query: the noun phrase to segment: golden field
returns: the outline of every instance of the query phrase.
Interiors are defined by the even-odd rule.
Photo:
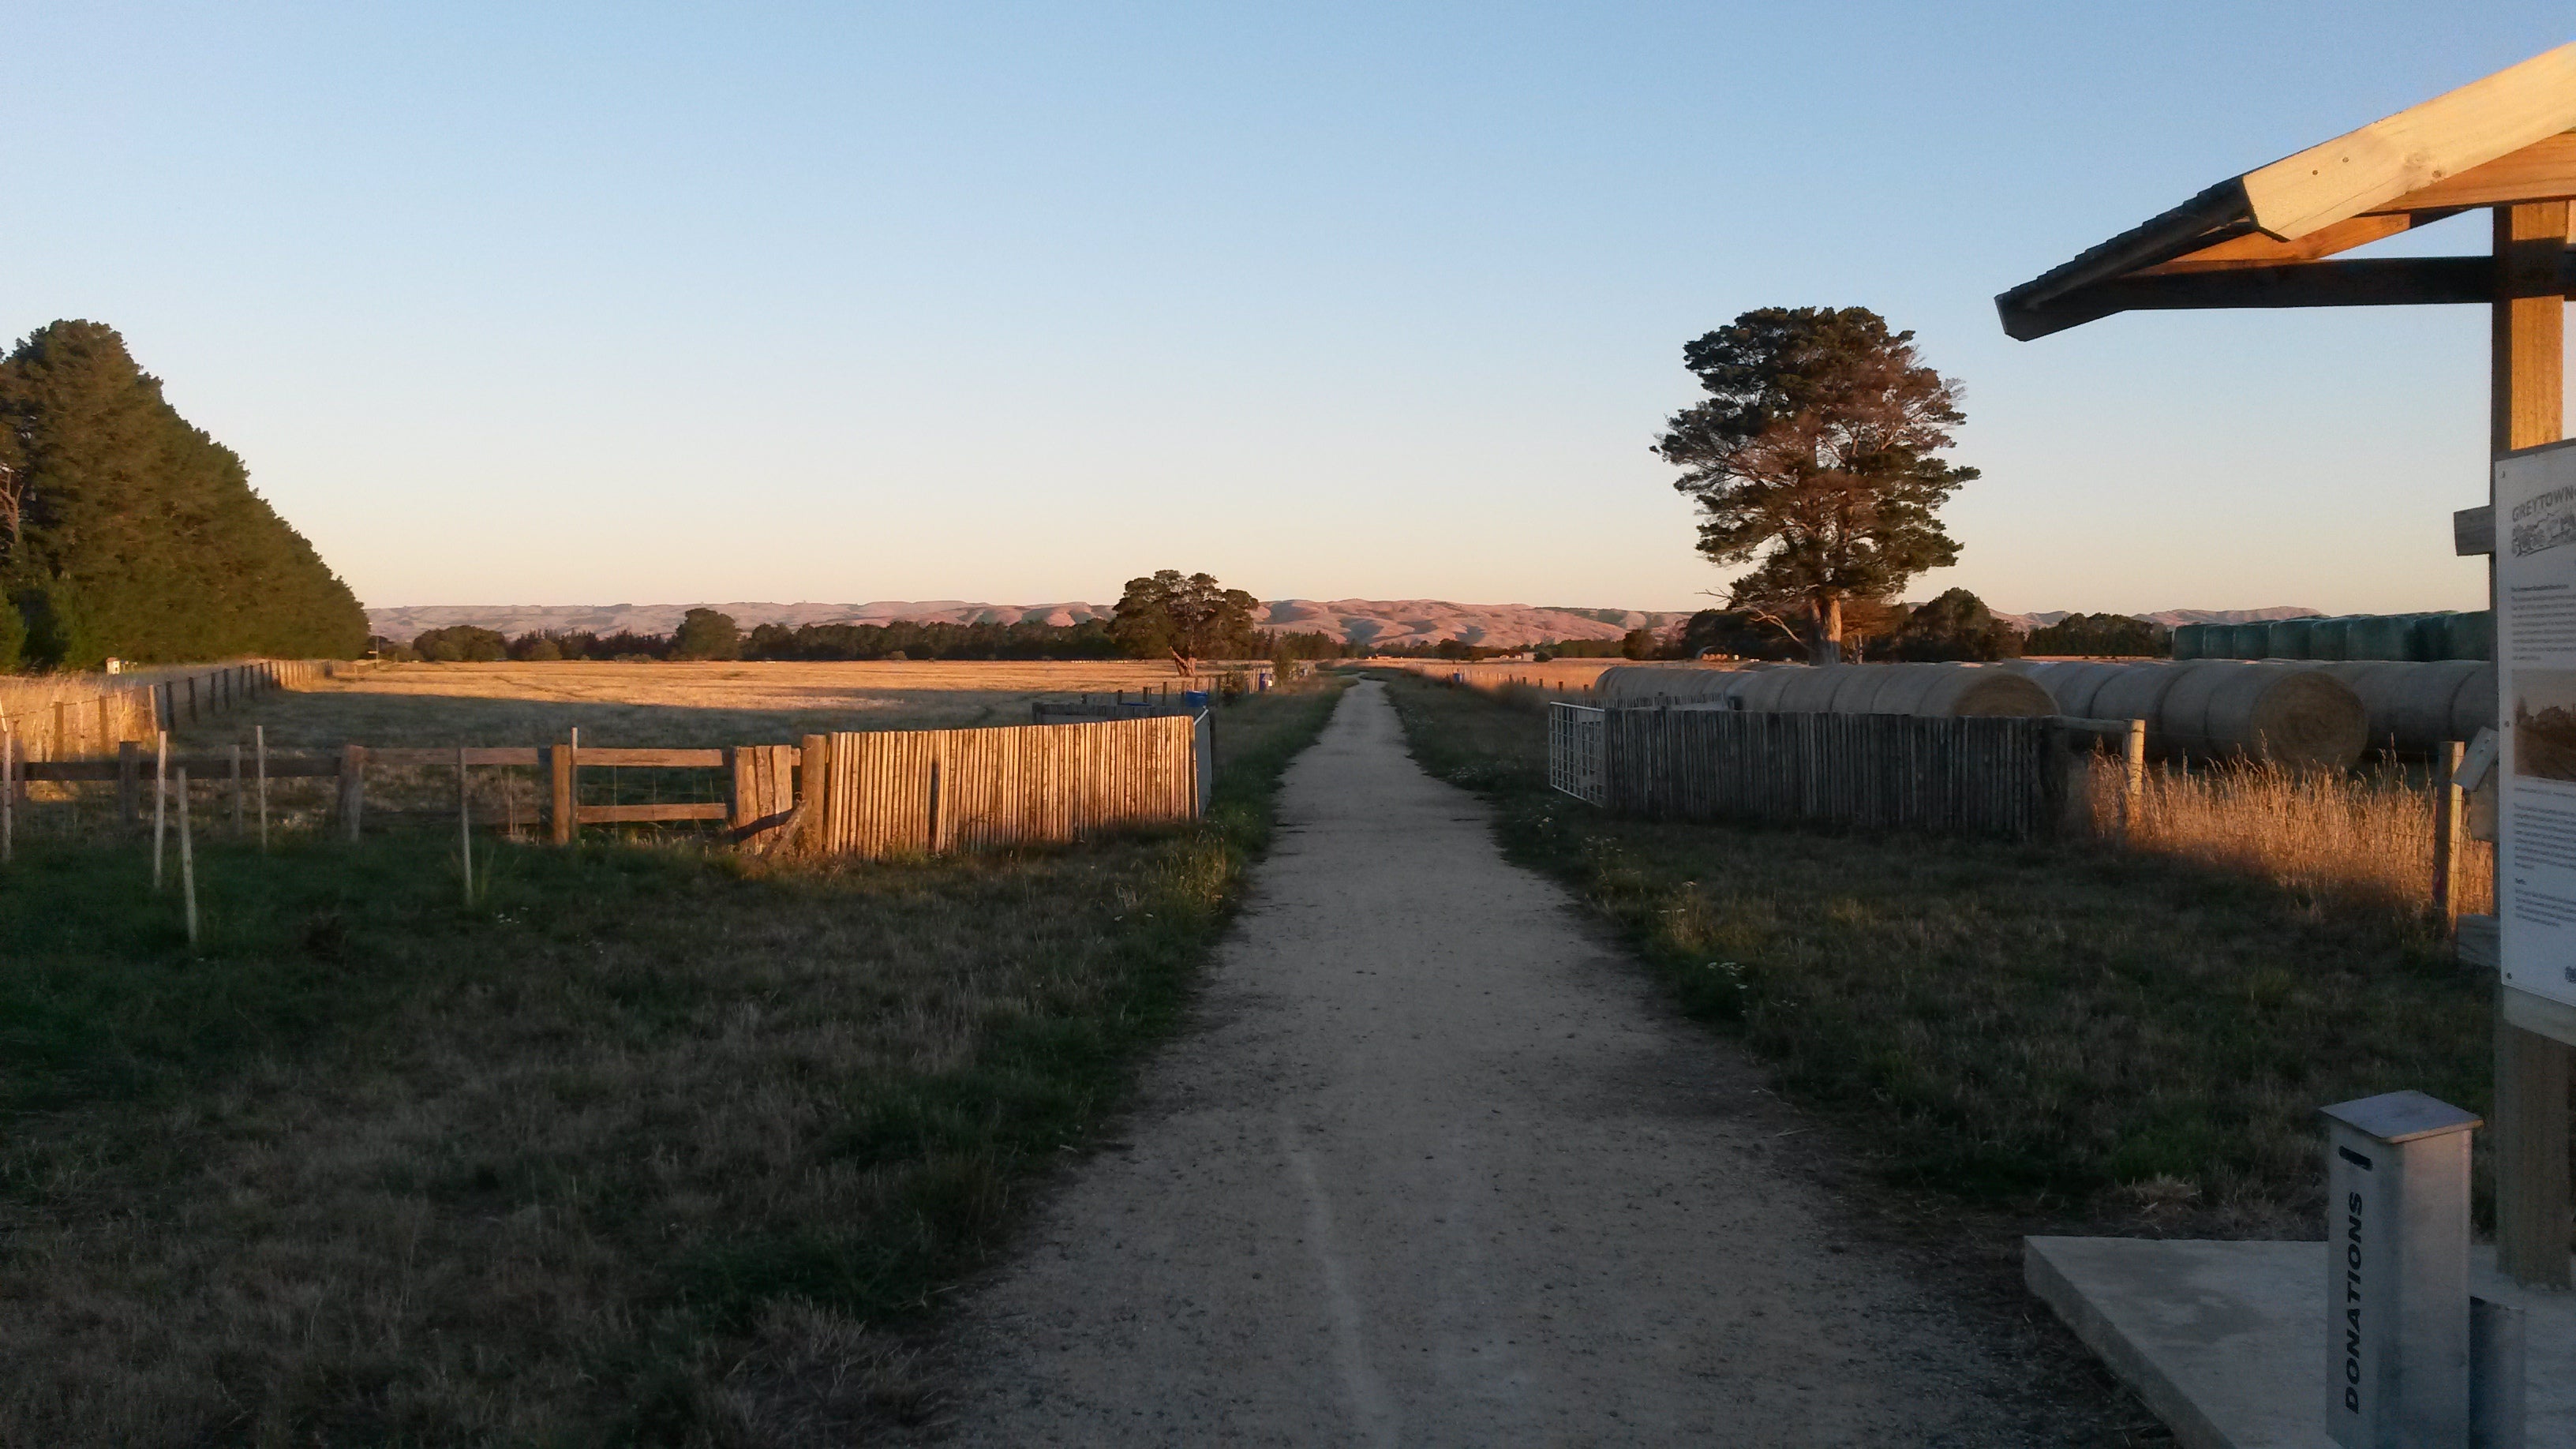
[[[793,742],[806,733],[1022,724],[1034,699],[1193,687],[1166,661],[603,662],[586,661],[384,665],[254,700],[240,711],[181,731],[180,744],[217,746],[245,737],[254,724],[265,727],[271,749],[317,749],[352,742],[374,746],[529,745],[558,741],[578,727],[587,746],[709,746]],[[1203,670],[1201,684],[1212,688],[1216,673]]]

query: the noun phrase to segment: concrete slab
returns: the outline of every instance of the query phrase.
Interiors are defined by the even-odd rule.
[[[2026,1238],[2025,1280],[2191,1449],[2332,1449],[2321,1424],[2324,1360],[2319,1308],[2326,1272],[2322,1242],[2230,1242],[2061,1237]],[[2576,1449],[2576,1294],[2526,1291],[2497,1277],[2492,1248],[2474,1249],[2470,1285],[2475,1295],[2519,1305],[2528,1312],[2529,1449]]]

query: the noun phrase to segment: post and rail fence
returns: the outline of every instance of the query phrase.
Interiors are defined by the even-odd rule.
[[[261,659],[185,670],[131,684],[113,684],[118,675],[102,675],[67,685],[58,679],[0,680],[0,733],[15,737],[14,752],[20,760],[57,762],[112,757],[121,744],[224,714],[253,697],[276,690],[302,688],[332,673],[332,661]]]
[[[329,817],[342,839],[360,839],[367,813],[367,773],[371,769],[452,769],[458,774],[457,814],[467,812],[469,773],[478,767],[537,771],[550,785],[542,822],[554,843],[571,844],[584,826],[700,822],[719,824],[732,841],[758,851],[786,848],[869,858],[1069,841],[1106,829],[1194,819],[1205,814],[1213,782],[1214,744],[1210,715],[1200,712],[1058,724],[924,731],[851,732],[808,736],[799,744],[688,748],[594,747],[571,741],[551,746],[387,748],[348,744],[328,753],[223,752],[174,755],[123,740],[114,759],[28,759],[0,748],[0,849],[4,851],[29,784],[114,783],[120,829],[139,835],[147,789],[156,815],[167,806],[169,779],[226,787],[237,837],[255,810],[265,839],[272,780],[327,779],[334,783]],[[721,799],[584,803],[581,782],[585,768],[719,772]]]

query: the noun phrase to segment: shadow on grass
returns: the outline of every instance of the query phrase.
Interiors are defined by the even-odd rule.
[[[7,1231],[12,1309],[0,1348],[0,1442],[258,1442],[837,1443],[884,1421],[920,1415],[935,1387],[908,1336],[949,1285],[1004,1245],[1035,1184],[1123,1100],[1139,1053],[1170,1032],[1267,836],[1277,774],[1321,726],[1333,693],[1275,695],[1228,711],[1229,748],[1208,822],[1067,847],[895,864],[767,864],[692,850],[500,848],[480,901],[466,908],[445,839],[397,834],[352,848],[311,840],[270,853],[216,844],[199,856],[206,935],[190,949],[171,896],[150,893],[148,855],[134,847],[34,849],[0,877],[0,1218]]]

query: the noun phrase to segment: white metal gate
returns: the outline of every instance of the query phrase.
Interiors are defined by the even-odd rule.
[[[1550,709],[1548,768],[1550,787],[1595,805],[1608,804],[1604,766],[1605,709],[1555,702]]]

